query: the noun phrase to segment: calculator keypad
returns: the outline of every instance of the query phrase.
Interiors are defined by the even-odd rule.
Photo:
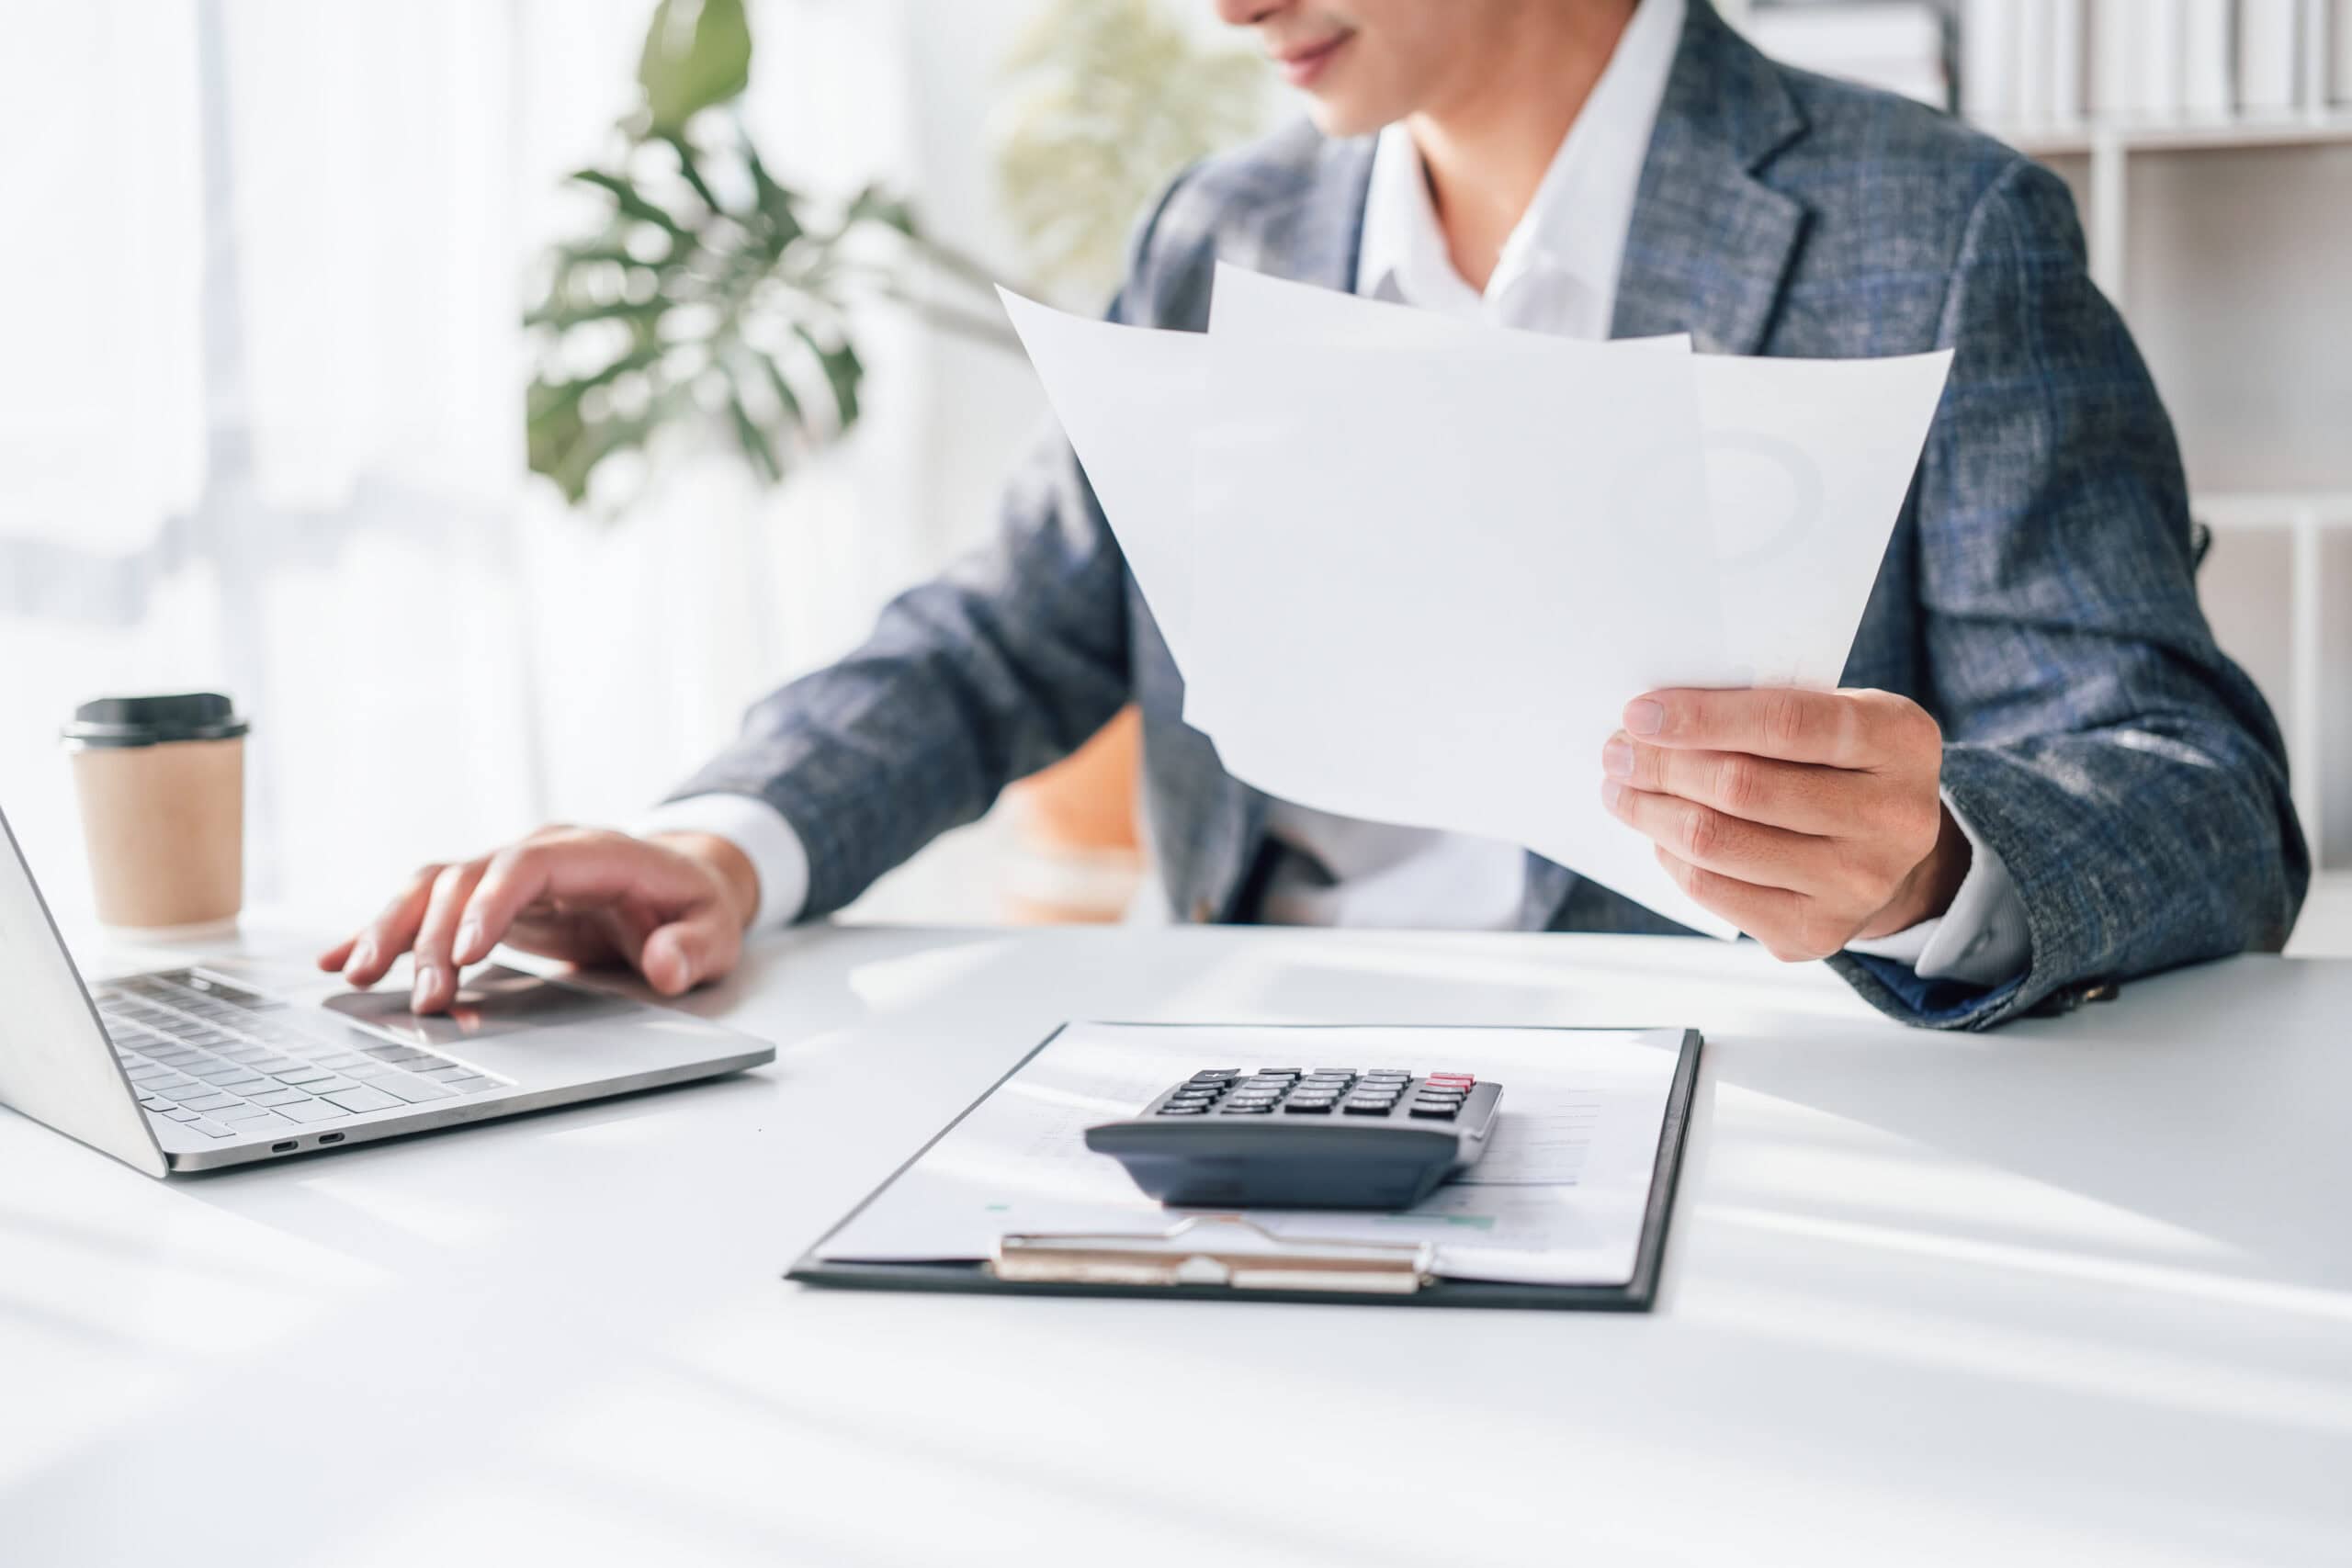
[[[1455,1121],[1477,1081],[1472,1074],[1447,1071],[1420,1077],[1403,1069],[1379,1069],[1272,1067],[1246,1074],[1236,1068],[1204,1069],[1173,1089],[1152,1114],[1161,1117],[1242,1116],[1358,1117],[1438,1122]]]

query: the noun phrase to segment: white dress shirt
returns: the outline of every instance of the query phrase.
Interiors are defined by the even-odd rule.
[[[1354,291],[1489,323],[1592,340],[1609,336],[1620,266],[1645,154],[1682,28],[1687,0],[1643,0],[1505,246],[1483,294],[1463,278],[1452,262],[1416,145],[1401,122],[1379,133],[1367,197]],[[1267,832],[1287,850],[1270,876],[1258,916],[1274,923],[1499,930],[1517,926],[1525,890],[1525,851],[1497,840],[1353,819],[1277,800],[1268,809]],[[1994,984],[2023,969],[2028,948],[2021,905],[1999,859],[1970,831],[1975,860],[1949,915],[1853,949],[1911,964],[1921,976]],[[664,805],[638,829],[713,832],[740,845],[758,871],[763,893],[755,925],[784,926],[799,914],[808,885],[806,849],[779,812],[753,796],[713,794]]]

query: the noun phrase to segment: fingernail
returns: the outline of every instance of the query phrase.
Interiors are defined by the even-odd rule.
[[[345,968],[364,970],[373,964],[376,955],[376,950],[371,941],[362,940],[355,944],[346,960]]]
[[[420,1010],[428,1005],[432,996],[436,989],[438,981],[437,970],[430,965],[419,965],[415,973],[412,997],[412,1009]]]
[[[1625,786],[1615,778],[1605,779],[1602,785],[1601,794],[1605,807],[1612,811],[1616,810]]]
[[[1630,741],[1621,737],[1612,739],[1604,748],[1602,760],[1605,775],[1613,779],[1630,779],[1634,762],[1634,750]]]
[[[1629,703],[1623,712],[1624,728],[1636,735],[1651,735],[1659,732],[1665,720],[1665,711],[1663,705],[1654,700],[1644,698]]]
[[[469,919],[459,925],[455,941],[456,953],[463,959],[476,955],[481,938],[481,929],[479,922]]]

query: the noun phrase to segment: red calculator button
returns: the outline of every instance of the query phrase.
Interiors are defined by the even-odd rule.
[[[1474,1085],[1476,1081],[1472,1075],[1457,1073],[1430,1074],[1426,1081],[1434,1084],[1456,1084],[1465,1088]]]

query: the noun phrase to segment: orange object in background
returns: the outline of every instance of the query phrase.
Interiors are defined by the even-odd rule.
[[[1069,757],[1014,785],[1016,850],[1005,889],[1005,918],[1019,923],[1110,923],[1121,919],[1143,880],[1144,862],[1137,822],[1141,733],[1138,711],[1130,705]]]

